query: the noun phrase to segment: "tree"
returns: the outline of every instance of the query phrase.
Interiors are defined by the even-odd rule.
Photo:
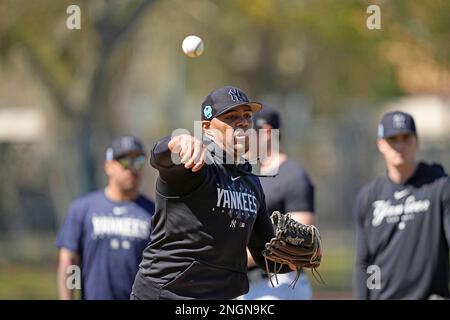
[[[69,17],[66,12],[69,2],[44,0],[39,2],[17,1],[4,1],[0,6],[0,12],[6,13],[5,20],[0,26],[0,56],[6,62],[10,54],[19,50],[25,57],[51,99],[59,121],[73,128],[59,128],[59,130],[73,130],[73,136],[79,158],[76,165],[81,188],[75,192],[79,194],[94,189],[96,185],[95,178],[96,167],[93,150],[93,127],[107,106],[107,97],[115,81],[114,72],[123,62],[114,60],[115,56],[120,55],[124,43],[136,27],[139,21],[146,13],[155,0],[142,0],[120,1],[116,0],[98,1],[81,1],[79,5],[81,9],[81,30],[67,30],[65,20]],[[71,138],[67,136],[64,143],[72,143]],[[122,54],[121,59],[127,56]]]

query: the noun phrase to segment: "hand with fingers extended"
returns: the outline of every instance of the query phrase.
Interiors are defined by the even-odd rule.
[[[207,146],[202,143],[202,141],[195,137],[187,134],[181,134],[183,135],[174,136],[169,142],[168,146],[171,151],[179,156],[181,164],[187,169],[191,169],[193,173],[200,170],[204,165],[207,152]]]

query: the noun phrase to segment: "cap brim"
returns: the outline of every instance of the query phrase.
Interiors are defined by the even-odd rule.
[[[145,151],[140,149],[129,149],[131,150],[126,150],[119,152],[115,154],[114,155],[114,159],[115,159],[131,154],[137,154],[146,155]]]
[[[393,137],[399,135],[408,134],[412,135],[416,135],[416,132],[412,130],[408,129],[399,129],[394,131],[388,132],[381,137],[378,137],[384,139]]]
[[[237,107],[245,105],[251,106],[250,107],[253,113],[260,111],[262,108],[262,104],[255,102],[249,102],[245,103],[241,103],[234,105],[230,106],[221,112],[214,116],[217,117]]]

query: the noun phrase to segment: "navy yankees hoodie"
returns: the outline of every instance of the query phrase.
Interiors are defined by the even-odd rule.
[[[159,171],[156,187],[156,211],[153,217],[151,241],[143,253],[143,259],[133,287],[133,299],[231,299],[248,292],[246,245],[259,266],[265,269],[265,263],[262,253],[264,246],[274,235],[272,224],[266,212],[264,194],[258,177],[249,174],[249,163],[237,165],[212,163],[204,165],[200,171],[195,173],[181,165],[175,165],[171,159],[171,152],[168,147],[169,136],[157,142],[152,151],[151,165]],[[280,273],[291,271],[285,266]]]
[[[449,255],[450,233],[450,179],[440,165],[419,163],[413,175],[402,184],[393,183],[387,176],[380,177],[364,187],[358,195],[355,207],[356,225],[356,239],[357,251],[354,272],[354,294],[356,299],[427,299],[435,295],[449,298]]]

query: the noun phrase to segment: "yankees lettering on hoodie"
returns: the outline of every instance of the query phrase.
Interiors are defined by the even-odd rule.
[[[164,138],[157,143],[152,151],[151,163],[159,172],[156,187],[156,210],[152,223],[152,240],[144,251],[142,262],[133,287],[133,297],[140,299],[232,299],[247,292],[249,288],[247,273],[247,244],[258,266],[265,267],[265,262],[262,253],[264,246],[274,235],[272,224],[266,210],[264,194],[258,177],[249,174],[251,168],[244,168],[246,164],[206,164],[196,173],[172,162],[168,143],[171,138]],[[280,273],[290,272],[286,265]]]

